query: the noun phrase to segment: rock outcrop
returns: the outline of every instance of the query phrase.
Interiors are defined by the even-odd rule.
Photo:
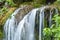
[[[29,5],[25,5],[20,7],[22,8],[15,16],[15,17],[18,23],[20,22],[27,13],[33,9],[33,6]]]

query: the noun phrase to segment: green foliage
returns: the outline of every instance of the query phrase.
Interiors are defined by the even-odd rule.
[[[44,36],[43,40],[51,40],[51,38],[50,38],[52,34],[51,29],[49,28],[44,28],[43,33],[43,38]]]
[[[51,40],[51,36],[53,40],[60,40],[59,37],[60,39],[60,27],[56,27],[58,28],[51,28],[53,29],[49,28],[44,28],[43,35],[44,33],[44,39],[47,40]]]
[[[14,0],[6,0],[6,3],[10,6],[15,6],[15,5],[13,1]]]
[[[33,6],[36,8],[41,7],[41,4],[34,4]]]
[[[53,3],[56,5],[60,5],[60,1],[57,1]]]
[[[59,1],[60,1],[60,0],[56,0]]]
[[[40,4],[44,4],[42,5],[46,4],[46,0],[34,0],[34,2]]]
[[[34,0],[33,6],[36,8],[40,7],[46,4],[46,0]]]
[[[0,0],[0,2],[3,2],[5,0]]]
[[[3,34],[4,33],[0,32],[0,38],[3,38]]]
[[[58,27],[60,27],[60,17],[57,13],[52,20],[56,21],[54,22],[57,23]],[[56,26],[56,25],[55,24],[55,26]]]
[[[56,24],[54,24],[50,27],[52,28],[44,28],[43,33],[45,39],[46,37],[46,40],[51,40],[51,36],[53,40],[60,40],[60,16],[58,14],[54,16],[52,20],[54,20],[57,24],[58,22],[58,26],[56,28]],[[49,39],[49,37],[50,37],[50,38]]]
[[[60,12],[60,0],[55,1],[52,5],[53,5],[59,9]]]
[[[2,14],[7,12],[8,11],[7,7],[4,7],[0,9],[0,15],[2,15]]]
[[[43,32],[45,36],[51,36],[52,34],[51,29],[49,28],[44,28],[44,31]]]

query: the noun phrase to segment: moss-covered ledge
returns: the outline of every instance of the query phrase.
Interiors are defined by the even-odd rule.
[[[14,6],[13,8],[9,8],[8,12],[3,14],[4,15],[0,15],[0,25],[3,25],[5,22],[10,16],[14,11],[16,8]]]

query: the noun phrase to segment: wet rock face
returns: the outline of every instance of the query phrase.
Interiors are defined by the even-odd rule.
[[[23,0],[23,2],[29,2],[33,0],[31,0]]]
[[[18,4],[26,2],[30,2],[34,0],[13,0],[14,3]]]
[[[5,1],[1,2],[0,3],[0,7],[2,7],[5,3]]]
[[[15,16],[15,17],[17,21],[17,23],[19,23],[27,13],[33,9],[34,8],[30,5],[26,5],[24,6],[20,8],[22,8]]]
[[[53,3],[58,0],[46,0],[46,4]]]

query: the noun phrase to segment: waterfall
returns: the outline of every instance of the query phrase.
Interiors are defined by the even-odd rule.
[[[17,23],[15,19],[14,15],[18,14],[17,13],[20,9],[20,8],[16,10],[11,16],[11,18],[9,18],[6,22],[4,26],[5,38],[4,40],[15,40],[13,39],[14,37],[14,33],[16,26],[17,28]]]
[[[35,20],[34,22],[35,18],[36,12],[37,9],[35,9],[33,10],[26,15],[19,24],[17,30],[15,34],[15,39],[13,40],[34,40],[34,30]],[[24,35],[25,35],[25,36],[24,37]]]
[[[34,32],[35,20],[34,22],[35,18],[36,12],[38,9],[35,9],[30,12],[20,21],[18,25],[17,24],[16,20],[15,19],[14,14],[15,16],[18,10],[19,12],[19,9],[17,9],[12,15],[10,19],[7,20],[4,26],[5,36],[7,37],[3,40],[34,40],[35,39],[34,36]]]
[[[39,40],[42,40],[43,38],[43,31],[42,33],[44,26],[44,16],[45,18],[44,12],[47,7],[48,6],[45,6],[40,8],[34,9],[28,13],[28,14],[24,16],[22,20],[18,23],[15,17],[15,15],[16,15],[18,11],[20,11],[21,8],[19,8],[11,15],[11,19],[10,17],[6,22],[4,26],[5,37],[4,40],[37,40],[35,36],[36,35],[35,32],[35,26],[36,28],[35,24],[36,22],[35,21],[36,17],[39,24],[37,27],[39,28],[39,30],[37,34],[38,34]],[[50,11],[49,24],[51,27],[52,21],[51,22],[52,19],[52,14],[51,13],[53,12]],[[39,19],[38,17],[39,15]],[[57,10],[56,11],[57,13]],[[37,31],[37,30],[36,29],[36,31]]]
[[[44,9],[43,7],[41,11],[40,9],[40,21],[39,32],[39,40],[43,40],[41,39],[42,35],[42,29],[44,26],[44,22],[43,24],[44,20],[43,21],[44,17]]]

